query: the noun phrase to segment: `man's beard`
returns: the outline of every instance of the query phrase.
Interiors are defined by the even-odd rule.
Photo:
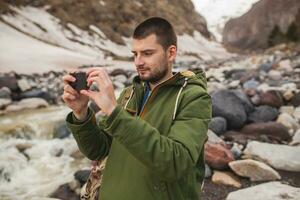
[[[153,71],[151,71],[150,76],[146,77],[140,76],[139,74],[139,76],[142,81],[146,81],[150,83],[154,84],[158,82],[167,75],[168,71],[168,64],[165,60],[163,63],[163,65],[161,65],[161,67],[153,69]]]
[[[165,77],[168,72],[168,70],[166,66],[161,69],[152,71],[150,75],[151,76],[145,77],[140,76],[140,78],[142,81],[146,81],[151,83],[154,84],[158,82],[164,77]]]

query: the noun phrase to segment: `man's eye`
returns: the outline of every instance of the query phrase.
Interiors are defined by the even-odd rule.
[[[152,52],[145,52],[144,55],[149,56],[153,54]]]

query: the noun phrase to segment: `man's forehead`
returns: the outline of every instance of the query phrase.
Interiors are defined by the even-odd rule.
[[[155,49],[159,48],[160,44],[157,41],[155,33],[150,35],[142,39],[135,39],[135,37],[132,41],[132,51],[143,51],[149,49]]]

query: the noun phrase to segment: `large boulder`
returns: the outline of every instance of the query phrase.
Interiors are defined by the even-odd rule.
[[[279,115],[279,111],[275,108],[270,106],[264,105],[263,106],[259,106],[255,108],[254,112],[250,113],[248,117],[248,121],[253,123],[254,122],[266,122],[275,120],[278,116]]]
[[[211,143],[212,142],[207,142],[205,145],[205,161],[208,165],[214,169],[216,169],[220,170],[228,168],[228,163],[234,160],[234,157],[231,151],[225,147],[221,144]]]
[[[243,127],[240,131],[241,132],[247,134],[247,135],[260,136],[264,135],[268,137],[268,138],[272,140],[283,141],[281,140],[287,141],[291,139],[291,137],[289,133],[287,128],[283,125],[279,123],[275,122],[266,122],[264,123],[255,123],[249,124]]]
[[[229,194],[226,199],[227,200],[296,200],[300,199],[300,188],[293,187],[279,182],[271,182],[267,183],[264,183],[251,187],[243,189],[238,190],[230,193]]]
[[[250,159],[245,159],[247,160],[241,160],[233,161],[229,163],[230,168],[237,174],[244,177],[249,177],[251,181],[269,181],[281,179],[279,173],[264,163]]]
[[[249,142],[245,150],[244,151],[245,157],[263,161],[271,166],[276,169],[280,169],[282,170],[300,172],[300,161],[299,157],[300,153],[300,146],[293,146],[263,143],[255,141],[251,141],[253,142]]]
[[[212,94],[212,105],[213,115],[214,117],[219,116],[225,118],[227,121],[228,129],[238,129],[242,127],[246,121],[247,117],[247,116],[244,105],[242,101],[233,91],[227,90],[221,90]]]
[[[221,117],[216,117],[212,118],[212,119],[209,124],[209,129],[210,129],[215,133],[218,135],[221,135],[226,132],[227,128],[227,122],[225,118]]]
[[[223,32],[223,42],[228,48],[239,50],[254,50],[269,47],[283,42],[294,41],[300,41],[300,0],[261,0],[256,3],[247,13],[238,18],[229,20],[225,25]]]

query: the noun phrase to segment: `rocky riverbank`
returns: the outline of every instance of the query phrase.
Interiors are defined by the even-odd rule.
[[[240,56],[226,60],[210,62],[199,61],[176,63],[175,71],[190,69],[204,68],[207,75],[209,93],[212,97],[213,109],[213,118],[209,127],[209,140],[205,145],[206,177],[203,192],[203,199],[207,200],[214,199],[224,199],[231,200],[252,198],[250,200],[271,199],[275,200],[300,198],[300,184],[299,180],[300,168],[299,156],[300,152],[300,52],[296,46],[290,45],[280,45],[268,50],[261,54]],[[46,107],[63,104],[60,97],[63,87],[61,78],[66,72],[51,72],[43,74],[25,75],[13,73],[1,74],[0,105],[2,116],[6,116],[26,110],[41,107]],[[63,184],[56,185],[57,190],[47,192],[49,197],[63,199],[78,199],[81,186],[85,183],[89,173],[89,162],[77,151],[56,151],[51,153],[57,157],[72,153],[72,159],[78,163],[85,162],[86,164],[73,168],[74,178],[70,178]],[[136,72],[116,69],[108,71],[118,92],[130,83]],[[63,125],[58,129],[54,129],[54,138],[64,141],[73,139]],[[34,147],[34,143],[21,149],[19,143],[14,143],[18,153],[25,154],[29,163],[33,159],[34,154],[27,153]],[[8,129],[1,129],[2,135],[6,133]],[[9,180],[1,175],[1,181]],[[58,134],[65,131],[67,134]],[[1,143],[6,143],[3,138]]]

